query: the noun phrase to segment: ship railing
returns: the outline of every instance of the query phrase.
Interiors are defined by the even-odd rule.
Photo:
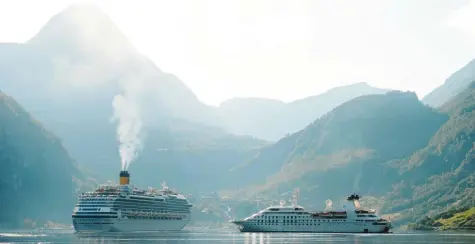
[[[329,211],[327,212],[310,212],[311,216],[314,217],[332,218],[337,218],[346,217],[347,215],[346,211],[339,212],[337,211]]]
[[[376,210],[374,209],[359,209],[354,211],[357,213],[364,213],[362,214],[367,213],[376,213]]]
[[[178,195],[178,192],[170,189],[163,189],[159,190],[159,191],[168,195]]]
[[[141,216],[148,217],[152,216],[156,217],[160,216],[171,217],[185,217],[183,214],[173,213],[154,212],[150,211],[126,211],[122,213],[124,214],[123,215],[130,217]]]

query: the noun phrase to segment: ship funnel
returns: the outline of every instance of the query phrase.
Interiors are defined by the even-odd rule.
[[[359,201],[360,197],[360,196],[356,194],[353,194],[347,198],[347,201],[352,202],[353,202],[353,204],[355,208],[356,209],[360,209],[361,207],[361,205]]]
[[[128,171],[121,171],[120,174],[120,185],[129,185],[130,181],[130,173],[129,175]]]

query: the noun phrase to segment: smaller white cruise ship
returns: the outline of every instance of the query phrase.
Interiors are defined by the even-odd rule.
[[[360,196],[353,194],[346,199],[349,204],[345,205],[339,210],[333,210],[331,207],[332,201],[327,199],[327,209],[323,211],[307,211],[302,207],[297,205],[295,194],[292,201],[292,206],[284,206],[282,202],[280,206],[269,207],[258,212],[242,220],[229,221],[237,226],[241,232],[302,232],[325,233],[388,233],[391,227],[390,221],[382,218],[377,215],[374,210],[366,209],[362,208],[359,201]]]

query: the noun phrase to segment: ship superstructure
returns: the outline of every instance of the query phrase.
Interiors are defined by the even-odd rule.
[[[230,222],[238,226],[240,232],[304,232],[327,233],[384,233],[389,232],[391,225],[389,221],[378,216],[374,210],[366,209],[362,209],[359,201],[360,196],[353,194],[346,199],[349,204],[345,205],[339,210],[333,210],[331,207],[331,201],[327,199],[327,208],[323,211],[307,211],[302,207],[296,204],[296,199],[291,206],[275,206],[264,209],[243,220],[235,221]]]
[[[190,221],[190,210],[192,206],[188,201],[185,196],[169,189],[165,184],[162,184],[162,189],[149,188],[148,190],[143,190],[130,185],[130,174],[126,171],[120,171],[120,184],[118,185],[111,183],[99,186],[95,191],[83,193],[80,196],[72,214],[72,219],[74,228],[77,232],[128,231],[175,231],[183,229]]]

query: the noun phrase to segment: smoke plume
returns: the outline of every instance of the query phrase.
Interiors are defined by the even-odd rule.
[[[140,96],[140,80],[135,80],[137,81],[122,82],[121,86],[124,94],[119,94],[114,97],[112,102],[113,108],[113,121],[117,122],[116,134],[119,145],[119,152],[121,159],[121,164],[122,170],[126,170],[136,157],[138,152],[142,149],[141,131],[142,127],[142,123],[140,113],[139,94]]]

